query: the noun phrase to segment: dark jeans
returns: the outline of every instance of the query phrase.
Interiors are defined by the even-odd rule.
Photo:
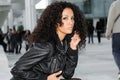
[[[115,61],[119,69],[120,72],[120,33],[114,33],[112,36],[112,50]]]
[[[98,43],[101,43],[101,32],[97,32]]]
[[[90,42],[94,43],[93,38],[93,34],[88,34],[88,43],[92,43]]]

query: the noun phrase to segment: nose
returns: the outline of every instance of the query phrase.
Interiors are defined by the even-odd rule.
[[[69,24],[73,24],[74,22],[74,20],[70,19],[69,22]]]

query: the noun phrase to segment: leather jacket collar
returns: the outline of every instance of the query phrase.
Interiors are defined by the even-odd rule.
[[[54,37],[50,37],[53,38],[48,41],[51,41],[49,42],[53,44],[56,49],[57,47],[57,50],[61,51],[61,53],[65,54],[68,48],[68,43],[66,38],[64,39],[62,43],[61,42],[57,34],[56,33],[52,36]]]

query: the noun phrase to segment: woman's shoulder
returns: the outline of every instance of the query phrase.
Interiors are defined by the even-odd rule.
[[[50,42],[44,41],[38,41],[40,42],[35,42],[32,44],[32,48],[39,49],[44,49],[49,50],[53,48],[52,44]]]

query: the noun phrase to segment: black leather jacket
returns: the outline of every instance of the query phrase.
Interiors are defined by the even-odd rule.
[[[61,63],[56,67],[63,66],[60,68],[58,68],[62,70],[62,74],[61,75],[66,79],[68,79],[72,77],[74,73],[75,68],[77,64],[78,58],[78,52],[77,50],[73,50],[70,48],[68,43],[67,40],[64,40],[64,46],[62,46],[62,45],[58,37],[58,35],[55,39],[55,41],[50,40],[50,41],[45,42],[41,40],[37,41],[39,42],[34,43],[34,44],[31,49],[27,52],[17,61],[15,65],[12,69],[11,72],[13,76],[12,80],[47,80],[47,76],[51,74],[52,72],[49,73],[49,71],[53,69],[52,66],[50,69],[49,63],[49,59],[51,59],[50,57],[57,54],[61,54],[64,56],[60,57],[59,56]],[[40,69],[44,69],[42,70],[38,70]],[[41,67],[40,65],[42,65],[42,68]],[[56,71],[57,73],[57,70]]]

